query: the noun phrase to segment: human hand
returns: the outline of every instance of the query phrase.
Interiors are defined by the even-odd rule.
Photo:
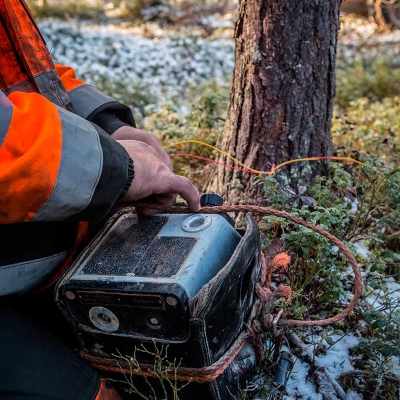
[[[173,166],[170,158],[163,148],[159,140],[152,134],[148,132],[141,130],[128,126],[123,126],[117,130],[110,136],[118,141],[123,140],[134,140],[142,142],[154,148],[160,158],[168,167],[173,172]]]
[[[132,140],[118,140],[118,143],[123,146],[134,162],[134,168],[135,174],[131,186],[122,201],[133,201],[149,199],[153,202],[163,205],[171,205],[178,194],[187,201],[188,206],[191,211],[196,212],[200,210],[200,197],[197,190],[187,178],[174,174],[160,158],[158,152],[151,146],[140,141]],[[142,215],[151,215],[157,212],[157,210],[151,209],[140,209],[136,211]]]

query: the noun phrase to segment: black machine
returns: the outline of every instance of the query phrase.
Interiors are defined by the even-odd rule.
[[[108,222],[59,281],[56,290],[56,300],[60,309],[72,328],[85,352],[91,355],[108,359],[118,353],[128,356],[143,345],[150,351],[154,350],[154,345],[168,345],[168,359],[179,360],[182,367],[200,368],[212,365],[226,353],[244,329],[253,305],[254,287],[259,278],[260,270],[260,237],[257,225],[251,216],[246,216],[246,229],[236,230],[226,214],[160,214],[140,220],[132,208],[124,208],[117,212]],[[179,393],[179,399],[218,400],[231,399],[254,373],[256,358],[252,346],[247,343],[222,375],[210,383],[191,383]],[[148,353],[136,352],[139,363],[154,363]]]

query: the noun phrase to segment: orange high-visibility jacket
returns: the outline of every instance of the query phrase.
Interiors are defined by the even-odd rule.
[[[26,292],[36,288],[57,270],[65,260],[71,248],[76,232],[77,220],[99,220],[105,216],[129,183],[132,165],[128,155],[124,149],[98,126],[91,123],[100,113],[111,112],[128,125],[135,125],[129,108],[75,78],[72,68],[54,64],[44,41],[23,0],[0,0],[0,296]]]

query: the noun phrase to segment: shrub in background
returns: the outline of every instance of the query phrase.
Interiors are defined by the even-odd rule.
[[[75,18],[90,20],[105,20],[105,13],[104,2],[100,0],[87,1],[83,0],[44,0],[40,1],[34,0],[26,0],[29,7],[34,16],[37,18],[53,17],[62,19]]]
[[[398,60],[394,61],[389,58],[378,57],[371,59],[366,59],[358,60],[351,64],[338,60],[338,65],[336,73],[337,91],[336,103],[342,108],[346,108],[350,105],[352,101],[356,101],[361,98],[366,98],[372,102],[381,100],[387,97],[394,97],[400,95],[400,66]]]

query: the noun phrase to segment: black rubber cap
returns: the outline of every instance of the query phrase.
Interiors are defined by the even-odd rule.
[[[200,199],[200,203],[202,207],[213,206],[220,206],[223,204],[223,200],[222,197],[217,194],[213,193],[205,193],[201,195]]]

